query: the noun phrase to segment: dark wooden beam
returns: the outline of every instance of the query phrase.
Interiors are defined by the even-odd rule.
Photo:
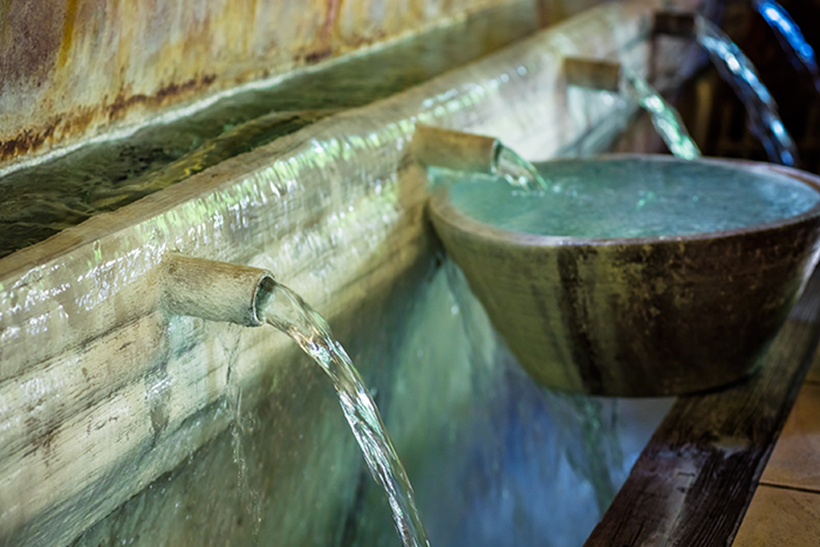
[[[799,302],[761,360],[760,370],[748,380],[720,391],[679,398],[655,433],[633,468],[630,475],[601,521],[586,542],[585,547],[683,546],[688,547],[723,546],[730,545],[756,488],[761,473],[810,365],[820,337],[820,275],[816,270]]]

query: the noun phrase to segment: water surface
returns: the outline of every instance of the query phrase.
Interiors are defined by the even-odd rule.
[[[463,177],[451,183],[449,193],[452,204],[470,217],[506,230],[549,236],[561,236],[603,239],[687,235],[748,227],[794,216],[807,211],[820,200],[820,194],[805,184],[783,175],[750,171],[698,162],[652,161],[641,159],[623,159],[607,161],[566,160],[539,164],[539,170],[552,184],[547,191],[534,194],[513,191],[493,177],[479,176]]]

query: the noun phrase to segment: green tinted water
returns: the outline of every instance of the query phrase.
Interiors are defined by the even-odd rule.
[[[463,20],[327,65],[323,68],[296,72],[275,85],[263,88],[251,88],[223,98],[205,109],[167,123],[148,125],[127,138],[107,141],[83,147],[57,159],[5,174],[0,181],[0,258],[40,241],[103,212],[110,212],[178,182],[219,162],[251,150],[312,123],[336,110],[361,106],[404,90],[502,47],[540,28],[541,24],[532,14],[531,2],[518,1],[470,15]]]
[[[544,179],[533,164],[519,155],[511,149],[503,145],[499,145],[498,153],[493,166],[493,173],[498,176],[506,180],[508,184],[514,187],[519,187],[528,192],[533,192],[546,189],[548,185],[547,181]]]
[[[506,230],[549,236],[564,236],[603,239],[687,235],[748,227],[797,215],[808,210],[820,200],[820,194],[803,183],[782,175],[756,172],[697,162],[653,161],[638,159],[622,159],[606,161],[570,160],[539,164],[539,171],[552,184],[548,190],[534,194],[514,191],[494,177],[465,175],[450,181],[449,196],[454,206],[470,217]]]

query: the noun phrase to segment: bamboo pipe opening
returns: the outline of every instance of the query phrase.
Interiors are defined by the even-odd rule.
[[[164,258],[162,264],[162,305],[167,312],[174,315],[192,316],[213,321],[231,322],[246,326],[261,326],[265,319],[260,316],[260,308],[275,281],[272,273],[263,269],[198,258],[194,258],[175,253],[171,253]]]
[[[454,170],[493,174],[498,161],[498,156],[502,149],[500,141],[495,138],[421,124],[417,124],[412,142],[412,153],[418,162],[426,165],[446,168]]]

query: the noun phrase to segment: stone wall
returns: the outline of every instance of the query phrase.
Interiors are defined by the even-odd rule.
[[[280,76],[298,68],[329,60],[349,52],[402,37],[489,6],[503,4],[503,0],[227,0],[0,0],[0,164],[19,161],[22,156],[41,153],[144,120],[177,105],[182,105],[244,83]],[[559,18],[598,2],[594,1],[540,0],[542,16]]]

